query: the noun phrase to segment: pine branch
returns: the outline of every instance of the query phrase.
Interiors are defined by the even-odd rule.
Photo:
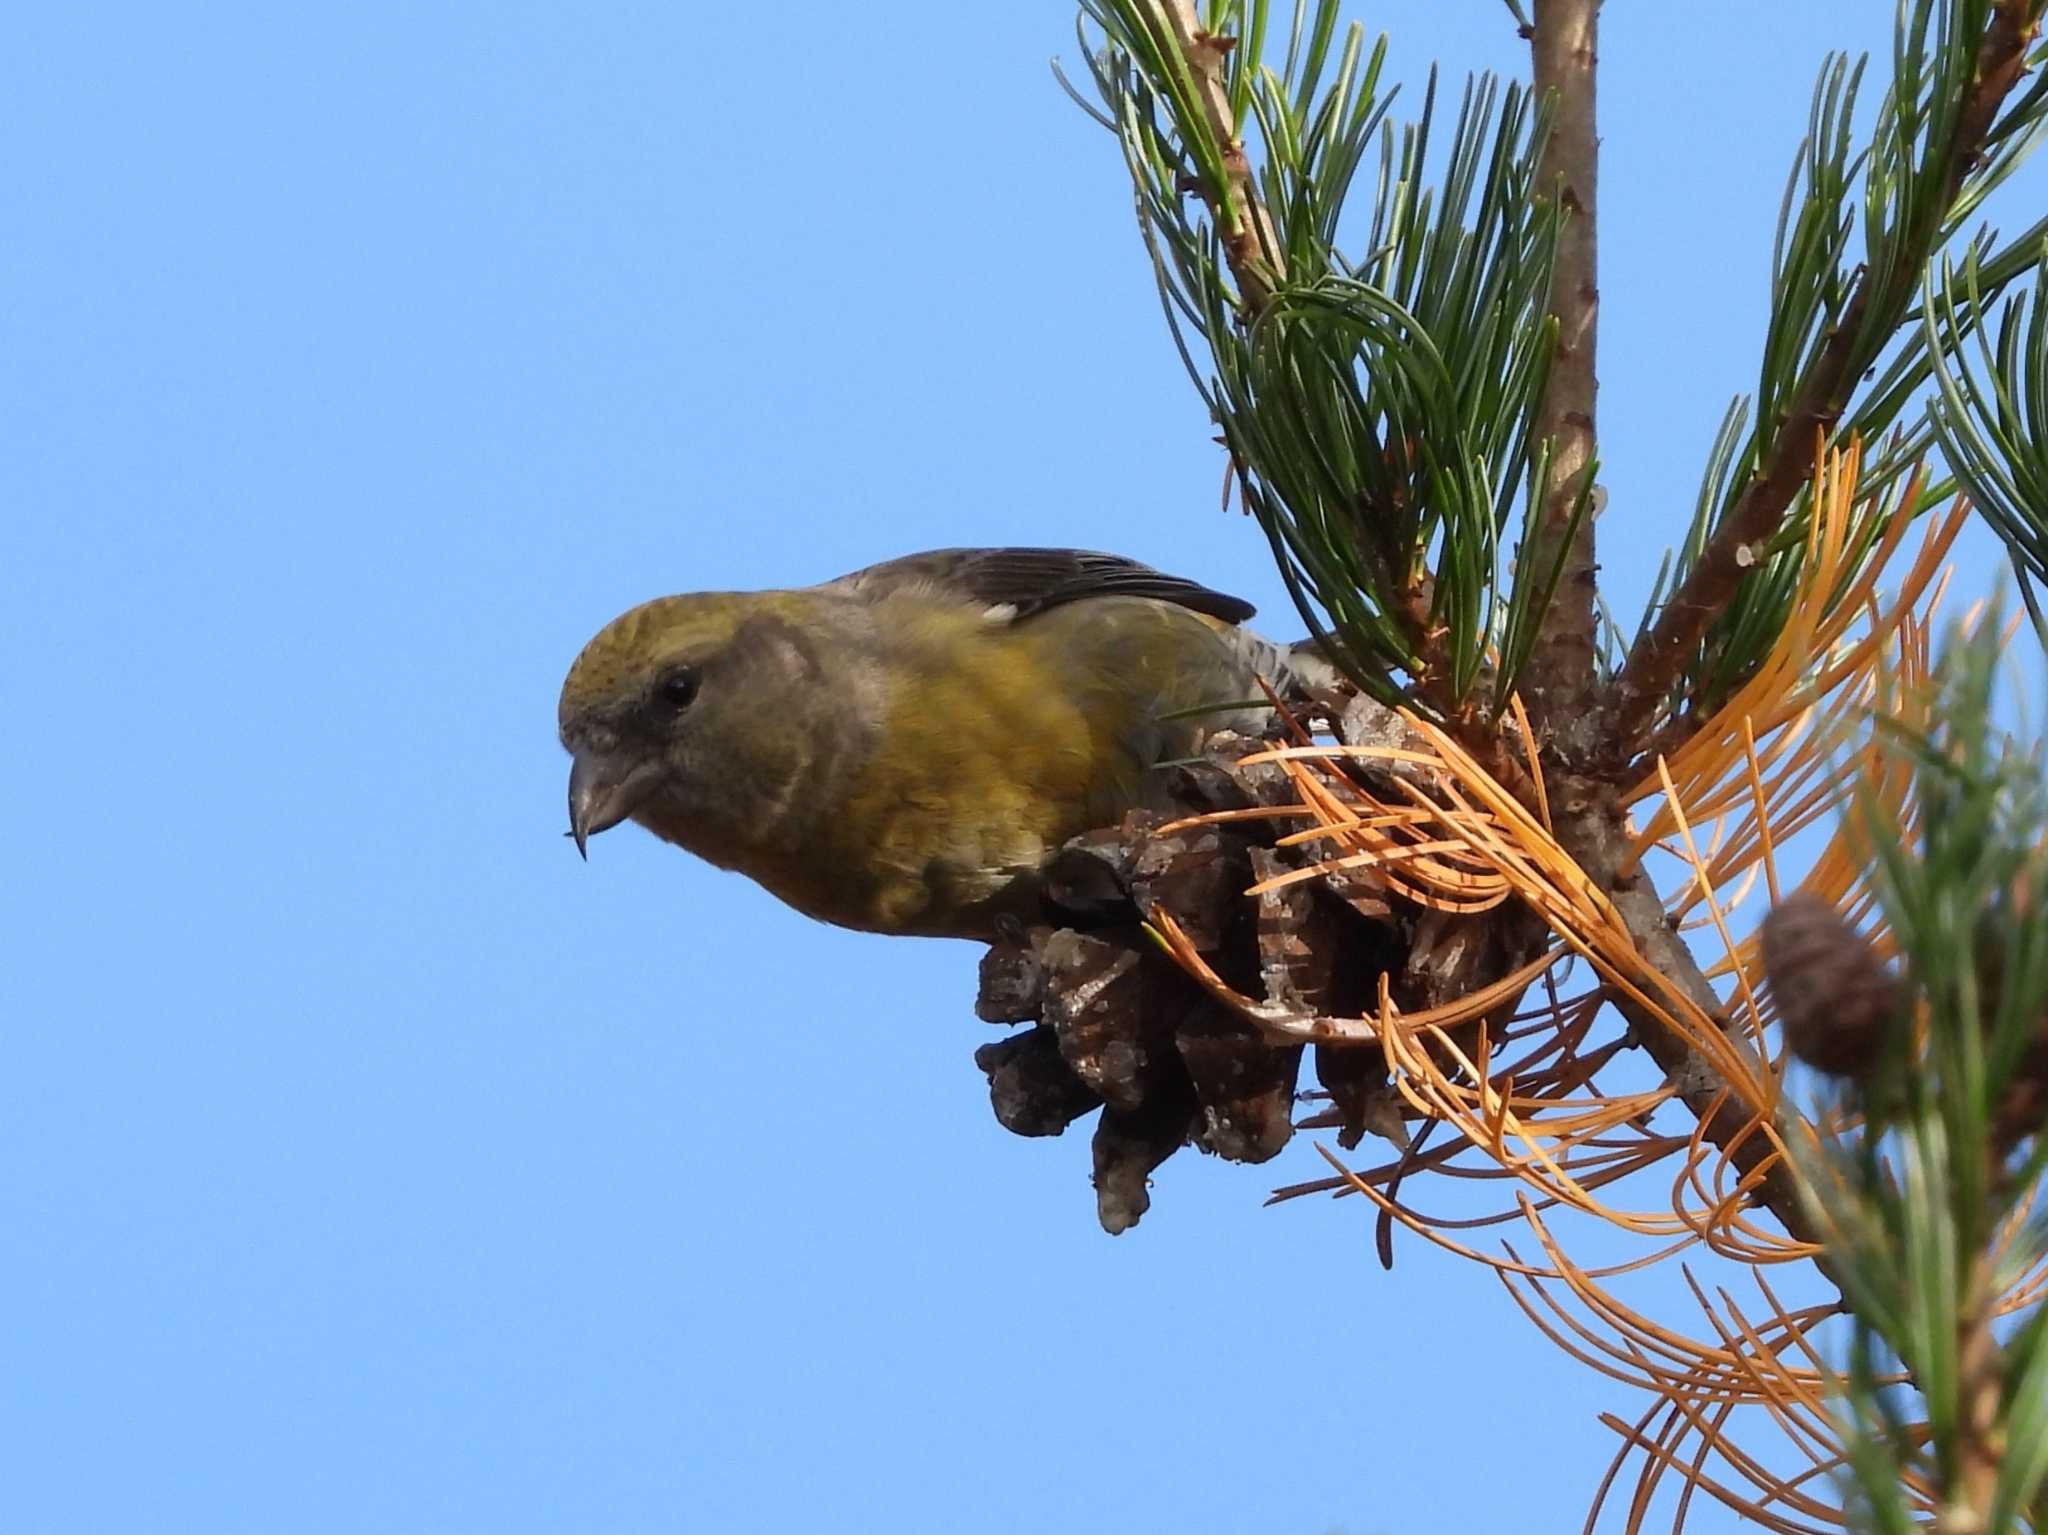
[[[1281,66],[1266,61],[1267,1],[1083,0],[1104,42],[1089,57],[1105,124],[1117,134],[1138,195],[1140,221],[1177,345],[1228,450],[1241,501],[1270,538],[1296,606],[1332,662],[1382,703],[1407,702],[1433,717],[1491,727],[1514,693],[1559,569],[1531,535],[1542,521],[1523,510],[1550,486],[1549,444],[1533,432],[1557,331],[1547,309],[1560,209],[1532,195],[1548,124],[1524,89],[1477,76],[1463,90],[1440,169],[1432,149],[1444,136],[1434,75],[1415,122],[1395,130],[1379,80],[1386,42],[1369,47],[1361,25],[1340,26],[1340,0],[1297,0]],[[1374,213],[1359,256],[1339,248],[1346,207],[1379,142]],[[1583,484],[1564,517],[1575,526],[1587,511]],[[1525,537],[1511,556],[1504,535],[1520,515]]]
[[[1942,453],[1974,508],[2006,544],[2023,599],[2038,628],[2044,624],[2040,590],[2048,581],[2048,391],[2048,305],[2023,295],[2005,304],[1994,349],[1983,327],[1976,332],[1979,366],[1972,366],[1964,341],[1991,301],[1993,275],[1974,257],[1959,270],[1945,269],[1939,287],[1930,279],[1924,301],[1927,351],[1940,394],[1929,417]],[[2048,239],[2032,247],[2037,263],[2048,269]]]
[[[1594,468],[1598,305],[1597,236],[1598,144],[1596,114],[1598,0],[1538,0],[1530,33],[1535,94],[1552,107],[1551,131],[1539,168],[1538,187],[1559,199],[1564,210],[1553,271],[1550,311],[1559,327],[1547,388],[1533,425],[1533,436],[1555,444],[1532,545],[1537,569],[1559,568],[1556,591],[1545,611],[1521,687],[1537,732],[1568,766],[1589,763],[1601,739],[1598,712],[1592,705],[1596,679],[1596,573],[1594,518],[1579,515],[1581,491]]]
[[[1595,467],[1595,411],[1599,294],[1597,264],[1599,141],[1595,113],[1600,0],[1538,0],[1530,39],[1537,93],[1555,102],[1540,184],[1554,187],[1566,210],[1549,302],[1560,331],[1535,435],[1555,442],[1537,539],[1542,559],[1555,559],[1562,538],[1572,539],[1523,684],[1539,734],[1568,771],[1590,764],[1606,737],[1594,702],[1597,581],[1592,518],[1574,518],[1581,491]],[[1639,951],[1711,1018],[1724,1019],[1724,1034],[1740,1059],[1754,1060],[1748,1039],[1727,1015],[1693,953],[1670,926],[1658,890],[1635,865],[1611,797],[1583,784],[1561,799],[1561,832],[1578,863],[1611,896]],[[1686,1106],[1746,1180],[1774,1155],[1773,1143],[1750,1127],[1756,1109],[1731,1090],[1714,1066],[1655,1016],[1616,997],[1616,1004]],[[1752,1197],[1798,1240],[1815,1240],[1790,1167],[1775,1162],[1755,1184]]]
[[[1597,0],[1537,0],[1531,39],[1536,90],[1556,103],[1540,184],[1555,189],[1566,210],[1554,271],[1551,308],[1559,325],[1559,341],[1535,432],[1556,442],[1538,546],[1550,558],[1578,521],[1555,597],[1547,611],[1523,684],[1538,731],[1568,770],[1590,764],[1603,739],[1599,711],[1592,706],[1596,679],[1596,564],[1593,519],[1574,515],[1584,481],[1594,465],[1597,343]],[[1563,811],[1559,827],[1569,852],[1613,899],[1641,953],[1711,1017],[1727,1016],[1689,947],[1671,930],[1660,895],[1634,863],[1612,798],[1581,782],[1576,791],[1553,796]],[[1746,1179],[1774,1154],[1769,1140],[1749,1129],[1755,1106],[1742,1103],[1712,1065],[1658,1019],[1615,998],[1618,1006],[1686,1106]],[[1753,1195],[1797,1240],[1815,1240],[1790,1169],[1780,1162],[1764,1173]],[[1754,1056],[1747,1040],[1731,1020],[1724,1026],[1732,1048],[1746,1061]]]
[[[1673,927],[1659,893],[1639,865],[1610,792],[1582,780],[1564,780],[1551,794],[1560,812],[1557,827],[1560,840],[1591,880],[1610,897],[1642,956],[1718,1024],[1736,1056],[1754,1067],[1755,1053],[1736,1019],[1728,1013],[1686,942]],[[1703,1122],[1705,1138],[1723,1151],[1746,1180],[1775,1152],[1769,1140],[1751,1129],[1756,1106],[1745,1103],[1714,1066],[1657,1017],[1618,994],[1611,998],[1687,1109]],[[1817,1244],[1820,1239],[1803,1201],[1793,1170],[1781,1160],[1765,1171],[1749,1197],[1772,1214],[1794,1239]]]
[[[1893,250],[1894,259],[1866,266],[1780,421],[1759,467],[1651,628],[1635,644],[1614,689],[1605,731],[1610,747],[1624,762],[1635,753],[1711,627],[1749,573],[1760,547],[1775,534],[1807,475],[1817,434],[1833,429],[1847,407],[1869,353],[1874,322],[1886,338],[1904,315],[1965,180],[1986,153],[2000,106],[2027,70],[2026,51],[2039,26],[2039,0],[1997,0],[1977,53],[1974,81],[1957,115],[1937,196],[1923,200]]]
[[[1213,35],[1202,26],[1192,0],[1140,0],[1138,8],[1157,46],[1159,58],[1198,109],[1222,176],[1202,178],[1197,190],[1214,217],[1248,319],[1262,310],[1286,274],[1281,246],[1271,218],[1258,195],[1227,80],[1226,59],[1239,39]]]
[[[2048,885],[2048,759],[2008,737],[1995,721],[1994,692],[2006,638],[1995,614],[1969,635],[1952,638],[1932,689],[1886,720],[1881,739],[1912,766],[1914,815],[1907,819],[1874,793],[1852,811],[1898,968],[1894,973],[1860,932],[1827,902],[1799,919],[1795,938],[1783,903],[1766,920],[1763,958],[1791,1051],[1834,1082],[1830,1096],[1851,1112],[1841,1127],[1790,1146],[1851,1315],[1851,1366],[1836,1411],[1868,1528],[1906,1529],[1916,1517],[1900,1485],[1904,1466],[1929,1490],[1941,1535],[1988,1535],[2020,1529],[2022,1511],[2037,1509],[2048,1464],[2038,1302],[2027,1299],[2048,1232],[2034,1211],[2048,1150],[2041,1136],[2048,1103],[2048,936],[2035,893]],[[1894,1381],[1909,1380],[1925,1422],[1911,1422]],[[2008,1329],[2015,1308],[2033,1313]]]

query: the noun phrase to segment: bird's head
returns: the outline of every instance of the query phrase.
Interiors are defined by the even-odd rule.
[[[815,624],[807,621],[801,593],[699,593],[661,598],[632,609],[609,624],[587,644],[568,672],[559,701],[559,736],[573,758],[569,787],[570,832],[582,852],[589,837],[629,819],[715,862],[732,867],[785,824],[817,749],[818,710],[829,695]]]

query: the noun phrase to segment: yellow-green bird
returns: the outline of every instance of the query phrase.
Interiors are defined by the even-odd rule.
[[[1254,612],[1250,604],[1116,556],[1061,548],[948,549],[896,559],[806,589],[681,594],[641,604],[604,627],[575,659],[559,699],[560,738],[573,757],[568,793],[575,843],[628,819],[717,865],[742,872],[800,911],[834,924],[881,933],[990,938],[1001,915],[1036,916],[1040,870],[1066,840],[1143,804],[1154,765],[1193,753],[1214,730],[1256,728],[1264,711],[1186,712],[1259,698],[1258,676],[1293,689],[1335,680],[1326,662],[1273,644],[1238,626]]]

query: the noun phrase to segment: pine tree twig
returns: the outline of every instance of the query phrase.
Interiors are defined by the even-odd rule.
[[[1598,145],[1596,111],[1598,0],[1536,0],[1531,38],[1534,89],[1554,114],[1539,171],[1539,187],[1561,200],[1565,214],[1559,234],[1551,288],[1551,311],[1560,327],[1545,394],[1533,426],[1533,438],[1555,443],[1535,541],[1536,568],[1549,568],[1563,539],[1573,538],[1520,686],[1540,739],[1569,768],[1589,763],[1601,742],[1599,712],[1594,706],[1597,652],[1595,532],[1593,517],[1573,518],[1582,485],[1594,463],[1598,308],[1597,233]]]
[[[2003,1418],[2001,1349],[1993,1330],[1998,1292],[1988,1260],[1979,1258],[1966,1291],[1957,1340],[1957,1434],[1955,1475],[1941,1529],[1988,1531],[2004,1456],[1999,1429]]]
[[[1142,0],[1142,8],[1154,32],[1189,70],[1208,131],[1221,149],[1227,185],[1220,187],[1201,185],[1198,189],[1216,222],[1227,259],[1238,283],[1243,310],[1248,318],[1262,310],[1286,274],[1276,229],[1258,193],[1230,99],[1226,61],[1237,39],[1212,35],[1201,24],[1193,0]]]
[[[1598,887],[1607,892],[1645,961],[1681,989],[1705,1014],[1718,1020],[1732,1050],[1752,1063],[1756,1054],[1737,1022],[1729,1017],[1689,946],[1671,923],[1656,888],[1637,863],[1611,790],[1583,779],[1562,781],[1551,790],[1560,841]],[[1754,1108],[1740,1100],[1716,1068],[1660,1019],[1618,994],[1612,999],[1688,1110],[1703,1123],[1705,1139],[1723,1150],[1738,1173],[1747,1179],[1775,1153],[1770,1140],[1752,1129]],[[1793,1169],[1781,1159],[1765,1170],[1751,1194],[1752,1201],[1768,1211],[1795,1240],[1820,1245],[1820,1235],[1804,1205]],[[1825,1273],[1826,1259],[1815,1260]]]
[[[1907,302],[1919,278],[1919,263],[1893,262],[1887,270],[1866,267],[1773,437],[1760,467],[1651,628],[1633,648],[1612,693],[1604,736],[1621,762],[1634,756],[1669,692],[1754,563],[1754,554],[1777,530],[1810,470],[1816,436],[1837,424],[1858,381],[1851,369],[1868,315],[1892,311]],[[1978,53],[1975,83],[1958,117],[1938,210],[1945,211],[1982,155],[2000,105],[2026,72],[2026,51],[2038,28],[2029,0],[1998,0]]]
[[[1597,383],[1597,0],[1537,0],[1532,45],[1536,89],[1554,95],[1554,117],[1543,166],[1543,184],[1555,187],[1567,210],[1554,270],[1552,308],[1560,323],[1559,341],[1536,432],[1558,443],[1543,512],[1550,549],[1567,532],[1581,480],[1594,460]],[[1560,583],[1522,687],[1546,743],[1569,769],[1590,763],[1602,739],[1600,714],[1591,706],[1596,680],[1596,559],[1592,518],[1586,518],[1566,558]],[[1567,778],[1559,830],[1575,860],[1609,893],[1643,956],[1711,1017],[1724,1017],[1722,1004],[1684,941],[1672,929],[1657,891],[1633,863],[1614,796],[1582,781],[1575,794]],[[1773,1156],[1772,1143],[1751,1128],[1752,1109],[1738,1100],[1712,1065],[1655,1017],[1614,999],[1709,1139],[1745,1179]],[[1798,1241],[1817,1242],[1790,1168],[1780,1162],[1765,1170],[1752,1196]],[[1725,1025],[1731,1044],[1745,1059],[1754,1053],[1737,1027]]]

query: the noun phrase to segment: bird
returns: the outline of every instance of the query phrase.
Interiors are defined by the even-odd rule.
[[[807,588],[666,595],[632,608],[599,630],[573,662],[559,696],[559,736],[571,756],[568,832],[587,859],[589,838],[628,820],[715,865],[745,874],[792,908],[830,924],[876,933],[992,940],[1016,922],[1038,919],[1042,870],[1068,838],[1118,822],[1157,785],[1157,765],[1194,754],[1219,729],[1255,730],[1270,717],[1258,680],[1299,696],[1339,682],[1335,669],[1306,646],[1282,647],[1241,626],[1255,613],[1250,603],[1120,556],[1070,548],[950,548],[893,559]]]

